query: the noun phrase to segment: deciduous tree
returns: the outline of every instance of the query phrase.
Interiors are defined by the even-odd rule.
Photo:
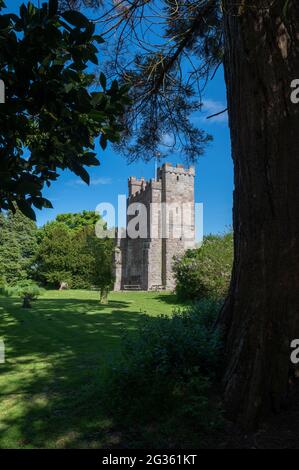
[[[38,275],[42,282],[55,287],[59,287],[62,282],[67,282],[70,288],[86,288],[97,287],[101,292],[101,297],[105,297],[106,293],[110,290],[113,279],[112,264],[113,260],[114,240],[106,239],[98,239],[95,234],[95,225],[101,216],[92,211],[82,211],[84,212],[70,214],[70,213],[58,215],[55,221],[48,223],[41,229],[39,234],[40,242],[38,252]]]
[[[110,87],[103,72],[100,81],[92,92],[91,86],[95,84],[95,76],[90,71],[90,64],[98,64],[97,45],[103,42],[102,37],[95,34],[95,24],[90,22],[84,15],[76,11],[68,10],[60,15],[57,0],[50,0],[39,8],[30,3],[21,5],[19,15],[12,14],[4,10],[4,1],[0,0],[0,77],[5,83],[5,103],[0,105],[0,156],[1,160],[0,179],[0,209],[9,209],[14,211],[16,206],[30,218],[36,218],[32,206],[39,208],[51,207],[51,202],[43,197],[43,189],[57,179],[62,170],[69,169],[89,184],[89,175],[85,167],[100,165],[95,150],[95,140],[99,136],[102,149],[106,147],[108,141],[117,142],[120,128],[119,118],[123,112],[126,101],[127,86],[119,87],[117,81],[113,81]]]

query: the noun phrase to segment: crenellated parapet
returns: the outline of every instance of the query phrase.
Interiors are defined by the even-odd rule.
[[[142,178],[138,180],[134,177],[130,177],[128,181],[129,195],[128,199],[130,203],[133,202],[141,202],[144,198],[147,199],[148,194],[154,190],[161,191],[162,188],[161,181],[157,181],[153,179],[149,180],[149,181]]]
[[[190,168],[185,168],[183,164],[178,164],[174,166],[170,163],[165,163],[161,166],[163,167],[158,168],[157,174],[157,178],[160,179],[163,177],[163,174],[170,174],[180,176],[195,176],[195,168],[192,166],[188,167]]]
[[[151,189],[158,190],[162,190],[162,183],[163,175],[168,174],[178,176],[186,176],[195,177],[195,170],[193,166],[186,168],[182,164],[178,164],[174,166],[170,163],[165,163],[157,169],[157,179],[146,180],[142,176],[139,180],[135,176],[131,176],[128,181],[129,199],[132,200],[137,197],[139,197],[142,193]]]

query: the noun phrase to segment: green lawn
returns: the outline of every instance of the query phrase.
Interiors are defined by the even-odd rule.
[[[110,293],[108,305],[100,305],[96,291],[49,291],[42,297],[33,303],[33,309],[22,309],[19,299],[0,298],[0,338],[4,339],[6,348],[6,363],[0,365],[0,448],[16,448],[111,447],[120,445],[123,437],[114,427],[101,408],[101,385],[107,362],[118,357],[121,338],[124,332],[133,332],[145,315],[171,314],[176,304],[175,297],[168,293],[146,293],[140,292]]]

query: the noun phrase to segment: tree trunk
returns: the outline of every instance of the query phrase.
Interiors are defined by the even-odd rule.
[[[30,296],[25,295],[23,298],[23,302],[22,307],[25,308],[31,308],[31,300]]]
[[[255,427],[263,416],[271,410],[278,411],[287,400],[290,363],[290,341],[299,337],[299,105],[291,102],[291,81],[299,77],[299,0],[289,0],[288,7],[284,8],[288,0],[238,1],[225,0],[224,5],[225,69],[234,172],[234,263],[230,292],[220,317],[225,337],[227,364],[224,380],[224,396],[230,415],[247,428]]]
[[[101,289],[100,290],[100,302],[101,304],[105,304],[109,301],[108,300],[109,289],[105,288]]]

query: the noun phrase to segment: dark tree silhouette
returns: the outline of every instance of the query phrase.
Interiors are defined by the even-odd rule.
[[[57,179],[61,170],[69,169],[89,183],[89,175],[85,167],[100,165],[95,152],[95,139],[100,136],[100,142],[103,150],[109,141],[115,142],[118,138],[120,127],[119,119],[126,103],[126,87],[120,88],[115,80],[109,88],[105,75],[101,75],[101,88],[92,92],[91,87],[94,83],[94,75],[87,69],[90,63],[98,64],[96,44],[104,42],[101,36],[95,35],[95,26],[80,12],[69,10],[61,14],[58,11],[58,0],[51,0],[37,8],[31,3],[21,5],[19,15],[11,14],[4,7],[4,1],[0,0],[0,75],[5,84],[6,98],[5,103],[0,105],[0,156],[1,160],[0,179],[0,209],[9,209],[14,212],[17,206],[26,216],[35,219],[35,214],[32,206],[39,208],[52,207],[51,202],[43,198],[43,188]]]

